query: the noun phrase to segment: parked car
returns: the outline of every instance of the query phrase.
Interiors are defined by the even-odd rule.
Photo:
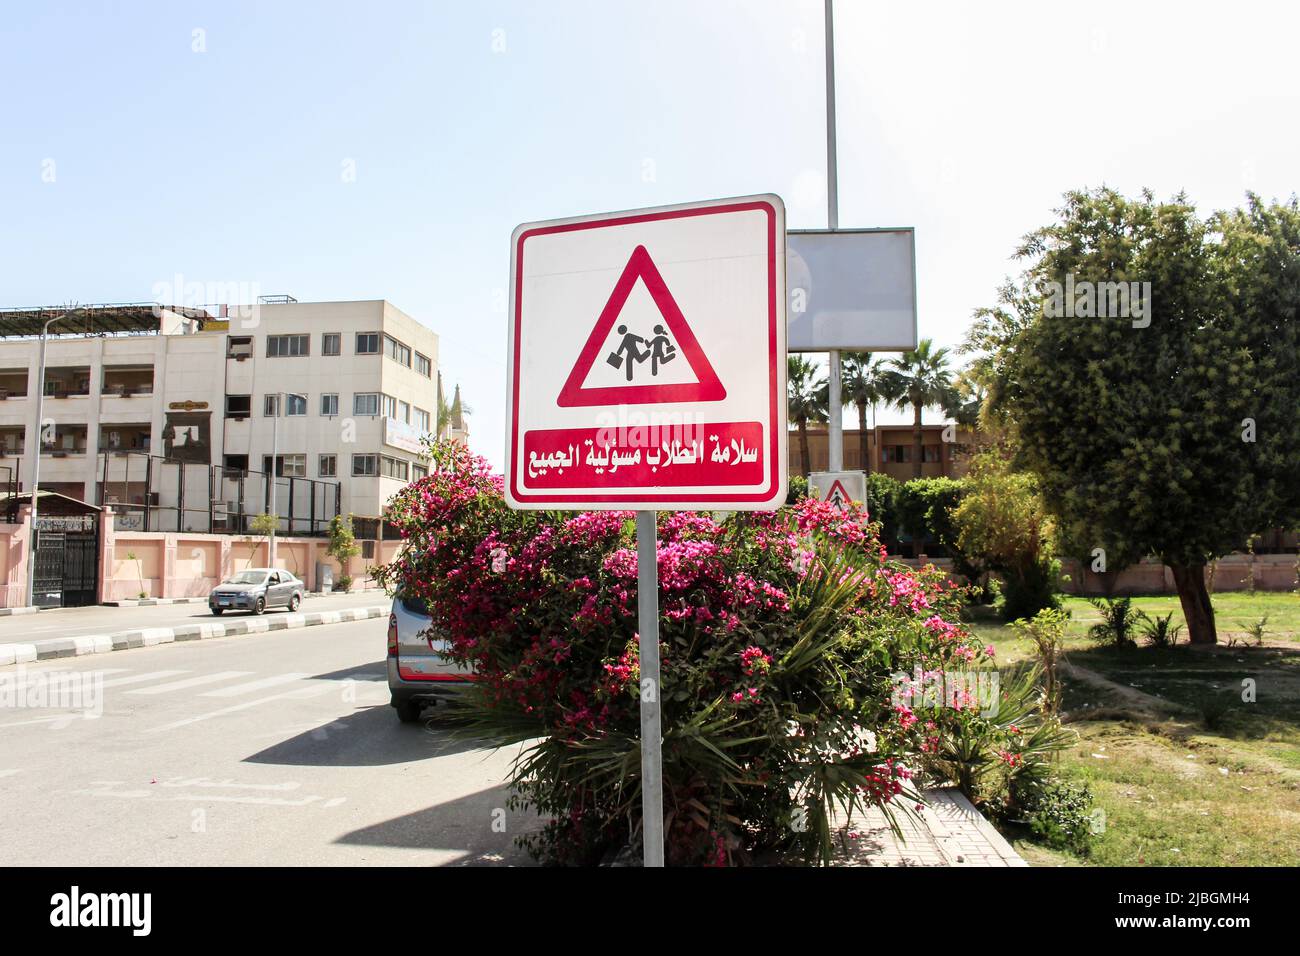
[[[254,568],[244,570],[225,580],[210,593],[209,606],[212,614],[219,616],[226,610],[236,610],[259,614],[272,607],[285,607],[295,612],[301,604],[305,593],[305,584],[289,571],[282,569]]]
[[[403,723],[417,721],[424,707],[453,697],[465,689],[473,679],[472,672],[451,662],[445,655],[447,640],[435,626],[422,599],[398,595],[393,601],[388,625],[387,670],[392,705]]]

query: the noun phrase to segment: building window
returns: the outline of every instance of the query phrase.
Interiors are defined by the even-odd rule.
[[[384,341],[385,353],[389,358],[406,367],[411,367],[412,353],[410,347],[390,336],[384,335]]]
[[[227,357],[231,359],[243,360],[251,357],[253,353],[253,343],[251,337],[232,337],[228,339]]]
[[[386,456],[381,456],[381,472],[384,476],[405,481],[409,480],[409,464],[407,461]]]
[[[400,421],[409,424],[410,422],[410,407],[409,403],[399,401],[398,404],[397,416]]]
[[[923,462],[929,462],[936,463],[941,460],[941,450],[940,445],[934,444],[927,444],[923,446]]]
[[[377,416],[379,412],[379,393],[355,393],[353,414],[359,416]]]
[[[305,454],[288,454],[276,456],[277,467],[275,472],[276,476],[285,477],[306,477]],[[270,472],[271,460],[270,455],[263,455],[263,472]]]
[[[280,396],[277,394],[269,394],[264,397],[264,416],[269,417],[275,417],[280,414],[279,407],[279,402]]]
[[[324,478],[330,478],[337,477],[337,456],[333,454],[321,454],[318,460],[318,476]]]
[[[324,333],[322,336],[322,355],[327,356],[339,356],[341,353],[341,333]]]
[[[310,336],[306,334],[296,334],[292,335],[275,335],[267,337],[267,357],[303,357],[309,355],[309,344]]]
[[[382,400],[382,414],[388,418],[397,419],[397,400],[392,396],[385,394],[381,396]]]
[[[431,419],[428,411],[416,407],[413,409],[414,415],[414,425],[422,432],[429,432]]]
[[[911,461],[911,446],[898,444],[896,445],[886,445],[882,447],[883,457],[883,461],[887,463],[906,463]]]
[[[285,406],[287,416],[305,416],[307,413],[307,396],[299,394],[289,393],[285,396],[286,401]]]
[[[380,335],[376,332],[369,332],[367,333],[356,333],[356,340],[355,353],[359,355],[378,354],[380,350]]]
[[[352,457],[352,476],[374,476],[378,475],[378,460],[379,456],[375,454],[354,454]]]
[[[427,378],[432,378],[432,373],[431,358],[416,352],[415,355],[415,368],[418,373]]]
[[[251,395],[227,395],[225,401],[225,413],[228,418],[243,419],[251,416]]]
[[[339,405],[338,401],[339,397],[337,393],[327,393],[321,395],[321,408],[320,415],[328,417],[333,417],[339,415]]]
[[[416,481],[424,478],[428,476],[428,467],[418,464],[412,463],[411,467],[412,477],[412,481]]]

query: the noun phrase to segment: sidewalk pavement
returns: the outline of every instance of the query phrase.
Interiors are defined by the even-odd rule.
[[[879,807],[857,813],[849,820],[835,819],[833,828],[848,827],[847,852],[841,851],[834,864],[838,866],[968,866],[1023,867],[1028,866],[1004,838],[959,791],[951,788],[925,791],[926,809],[915,818],[901,812],[894,815],[902,835],[895,835]]]
[[[247,617],[239,619],[188,624],[170,627],[138,628],[110,633],[48,639],[29,643],[14,643],[0,644],[0,666],[66,657],[88,655],[175,642],[251,634],[379,618],[389,611],[386,605],[317,612]]]

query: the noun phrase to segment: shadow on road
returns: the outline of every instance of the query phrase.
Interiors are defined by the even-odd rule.
[[[542,822],[534,814],[506,810],[507,790],[503,785],[407,814],[345,834],[334,842],[346,845],[462,851],[468,855],[448,865],[464,866],[487,865],[530,865],[534,863],[526,852],[514,844],[515,836],[540,828]]]
[[[387,682],[386,662],[381,660],[374,662],[360,665],[331,672],[313,675],[310,679],[315,680],[338,680],[342,681],[351,680],[377,682]]]
[[[365,708],[331,722],[307,729],[293,737],[245,758],[245,762],[258,764],[331,767],[392,765],[484,749],[480,742],[456,735],[454,726],[428,710],[422,723],[401,724],[392,708],[385,704]]]

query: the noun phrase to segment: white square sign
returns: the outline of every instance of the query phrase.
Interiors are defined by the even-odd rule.
[[[530,509],[679,510],[771,510],[785,502],[787,480],[785,230],[783,202],[773,194],[523,224],[512,236],[505,493],[510,507]]]

